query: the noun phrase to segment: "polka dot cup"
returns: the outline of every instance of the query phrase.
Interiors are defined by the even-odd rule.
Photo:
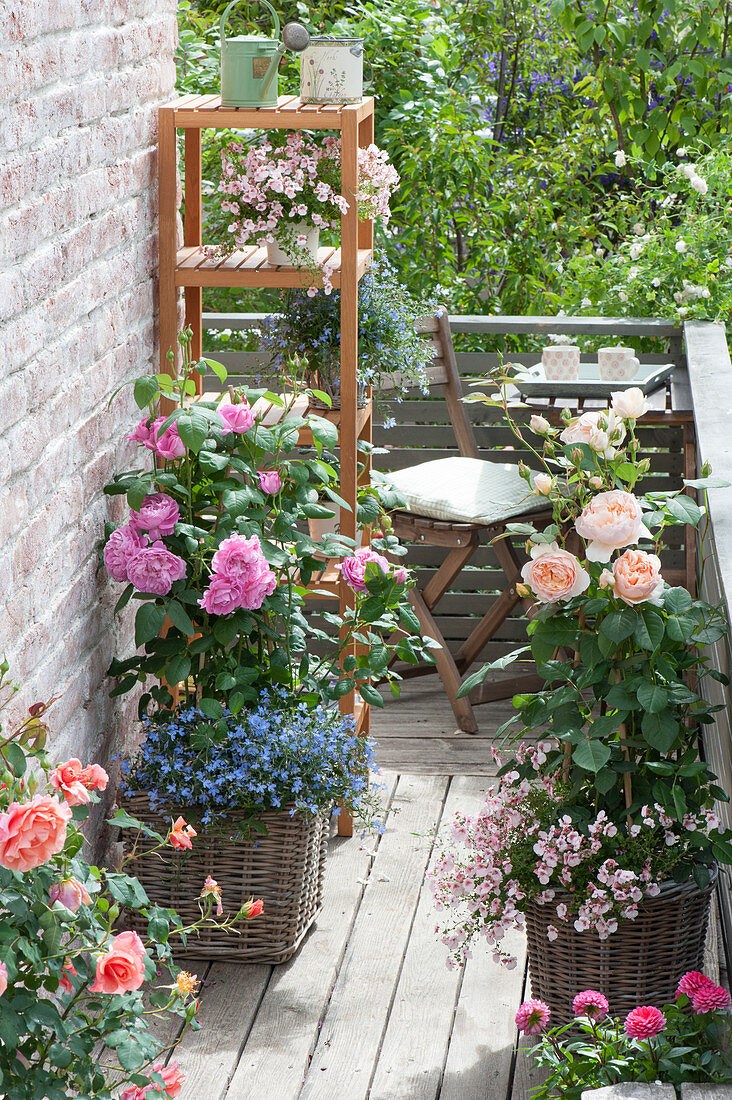
[[[599,373],[601,380],[608,381],[629,382],[636,376],[639,366],[639,361],[634,355],[633,349],[624,347],[601,348],[598,352]]]
[[[569,382],[578,380],[579,374],[580,348],[573,345],[555,345],[542,349],[542,363],[546,379]]]

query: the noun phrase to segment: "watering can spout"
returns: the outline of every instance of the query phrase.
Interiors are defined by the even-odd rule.
[[[273,55],[269,65],[262,79],[260,87],[260,94],[263,99],[267,96],[273,79],[278,70],[280,62],[285,52],[285,46],[281,43]]]

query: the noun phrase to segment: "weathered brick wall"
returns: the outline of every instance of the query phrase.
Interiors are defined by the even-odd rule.
[[[121,500],[101,494],[115,469],[129,464],[133,453],[124,438],[136,418],[129,387],[106,409],[111,395],[123,382],[149,370],[155,361],[157,230],[156,145],[157,105],[174,94],[175,0],[0,0],[0,71],[4,93],[0,102],[0,654],[7,654],[14,678],[23,684],[14,709],[59,694],[51,715],[55,754],[105,761],[129,720],[130,704],[109,699],[105,672],[114,653],[132,650],[131,616],[116,624],[112,613],[120,588],[97,568],[97,545],[106,519],[119,520]]]

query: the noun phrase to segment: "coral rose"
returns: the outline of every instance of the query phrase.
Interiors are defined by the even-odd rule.
[[[167,595],[175,581],[186,577],[186,563],[178,556],[167,550],[162,542],[158,540],[151,545],[140,550],[130,562],[128,566],[128,579],[139,591],[159,595]]]
[[[592,990],[587,990],[577,994],[573,1000],[573,1009],[575,1016],[586,1016],[595,1021],[599,1021],[603,1019],[607,1016],[609,1005],[605,996],[600,992]]]
[[[552,603],[562,600],[567,600],[585,591],[590,584],[590,577],[574,555],[558,547],[557,543],[535,545],[531,551],[531,560],[522,567],[522,578],[528,584],[538,600],[543,603]]]
[[[236,404],[227,403],[220,405],[217,411],[223,425],[223,435],[232,433],[243,434],[250,430],[255,422],[255,416],[250,404],[246,400]]]
[[[66,804],[61,802],[57,796],[38,795],[31,802],[23,804],[15,802],[9,806],[7,812],[0,814],[0,864],[14,871],[25,872],[40,866],[62,850],[66,839],[67,825],[72,816],[72,809]]]
[[[700,972],[696,971],[689,971],[684,974],[680,980],[674,997],[678,999],[681,995],[685,995],[691,1001],[696,992],[704,986],[714,986],[713,980]]]
[[[73,965],[71,959],[67,957],[63,967],[59,982],[59,987],[65,992],[69,993],[73,991],[73,985],[70,978],[77,975],[77,972]]]
[[[82,904],[90,904],[92,899],[85,887],[75,877],[71,876],[54,884],[49,891],[49,901],[51,905],[58,901],[72,912],[76,912]]]
[[[90,801],[89,791],[95,789],[105,790],[110,776],[100,765],[95,764],[83,769],[81,763],[77,758],[73,758],[65,763],[59,765],[51,771],[49,778],[56,791],[63,794],[67,803],[72,806],[85,804]]]
[[[337,568],[350,588],[356,592],[367,592],[366,578],[366,568],[368,563],[374,562],[384,574],[389,575],[390,565],[386,558],[369,547],[363,547],[356,550],[353,556],[346,558]]]
[[[135,555],[147,545],[147,539],[143,536],[128,523],[112,532],[104,548],[103,555],[105,565],[112,578],[123,583],[128,581],[127,569],[130,562]]]
[[[169,839],[173,847],[180,850],[185,849],[192,849],[192,844],[191,839],[196,837],[197,833],[191,825],[187,824],[182,816],[179,816],[174,823],[169,835]]]
[[[615,595],[631,606],[645,601],[659,606],[664,586],[664,582],[660,575],[661,562],[657,556],[641,550],[627,549],[612,565]]]
[[[624,1026],[626,1034],[631,1038],[642,1039],[647,1039],[656,1035],[666,1028],[666,1018],[660,1010],[652,1006],[638,1006],[627,1015]]]
[[[245,904],[242,908],[242,912],[247,919],[251,919],[260,915],[264,909],[264,904],[262,899],[256,899]]]
[[[521,1004],[515,1016],[515,1022],[518,1030],[528,1035],[540,1033],[548,1025],[550,1017],[550,1009],[543,1001],[532,999]]]
[[[177,1062],[173,1062],[164,1068],[160,1062],[153,1065],[153,1071],[161,1076],[165,1083],[164,1089],[168,1096],[174,1100],[179,1096],[185,1078],[180,1070]],[[141,1086],[133,1086],[123,1091],[120,1095],[120,1100],[149,1100],[149,1093],[161,1094],[163,1090],[160,1084],[151,1081],[149,1084]]]
[[[0,961],[0,996],[4,994],[8,986],[8,973],[6,964]]]
[[[632,387],[624,391],[611,392],[612,409],[615,414],[625,420],[636,420],[643,416],[648,410],[648,403],[641,389],[637,387]]]
[[[701,1014],[719,1009],[724,1009],[730,1006],[730,993],[724,987],[715,985],[710,981],[708,985],[703,985],[695,991],[691,999],[692,1006],[696,1014]]]
[[[650,533],[643,524],[640,504],[634,495],[624,490],[610,490],[596,495],[586,506],[575,522],[575,529],[587,542],[587,560],[605,562],[609,561],[614,550],[636,543],[642,538],[651,538]]]
[[[145,964],[147,953],[137,933],[133,932],[125,932],[116,936],[111,942],[109,951],[97,960],[95,983],[89,987],[90,992],[112,994],[119,994],[139,989],[143,983]]]
[[[145,497],[138,511],[130,510],[130,522],[133,528],[138,531],[147,531],[150,539],[154,541],[172,534],[180,516],[179,506],[173,498],[164,493],[155,493]]]
[[[262,491],[268,494],[273,495],[280,491],[282,484],[281,476],[277,470],[266,470],[262,469],[257,471],[259,487]]]

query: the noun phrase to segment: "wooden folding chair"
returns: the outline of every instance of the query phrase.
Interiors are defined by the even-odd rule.
[[[447,313],[444,308],[415,326],[434,346],[434,358],[426,370],[428,385],[442,390],[460,456],[430,461],[386,475],[388,479],[408,502],[408,510],[392,514],[395,534],[402,540],[446,549],[446,557],[423,589],[413,588],[409,597],[424,634],[438,641],[440,648],[433,651],[438,672],[451,703],[459,728],[468,733],[478,732],[472,705],[468,698],[456,698],[463,677],[520,599],[515,586],[520,579],[520,562],[509,538],[501,538],[509,521],[523,517],[541,526],[551,520],[551,510],[529,491],[516,465],[481,459],[473,429],[466,412]],[[505,577],[505,586],[453,657],[434,617],[435,607],[463,568],[468,564],[482,542],[490,541]],[[521,689],[538,688],[539,678],[524,675],[484,686],[473,703],[508,697]],[[410,668],[404,675],[421,675],[435,670],[430,664]]]

